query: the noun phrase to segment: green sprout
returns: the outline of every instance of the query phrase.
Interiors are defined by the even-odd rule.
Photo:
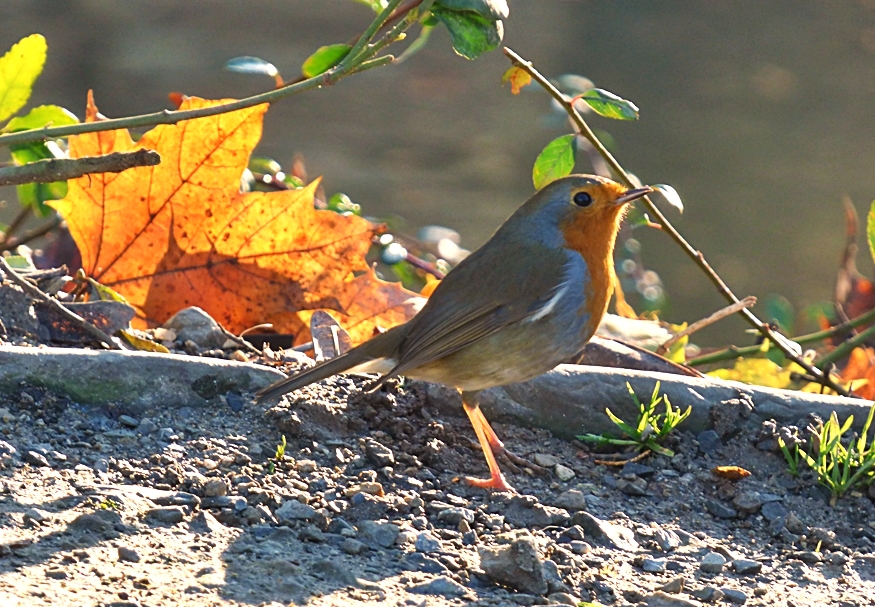
[[[277,446],[275,454],[275,458],[278,462],[284,458],[287,445],[286,437],[282,434],[282,442]]]
[[[791,450],[782,436],[777,438],[788,464],[790,471],[794,476],[798,474],[798,463],[801,458],[815,473],[819,483],[831,492],[831,506],[852,487],[871,484],[875,475],[875,443],[869,443],[867,438],[875,413],[875,404],[870,410],[860,435],[853,433],[846,447],[842,442],[845,433],[850,429],[854,419],[853,415],[848,416],[844,424],[840,425],[836,413],[832,412],[827,422],[807,427],[810,434],[809,446],[807,450],[801,449],[797,443]]]
[[[638,407],[639,413],[638,419],[634,427],[613,414],[610,409],[606,408],[606,413],[628,439],[624,439],[590,433],[578,436],[580,440],[597,443],[602,445],[631,446],[635,447],[639,450],[648,449],[656,453],[670,457],[674,456],[674,452],[660,445],[671,432],[691,414],[691,406],[682,412],[679,408],[672,408],[667,395],[658,396],[661,383],[657,381],[648,404],[644,404],[640,401],[629,383],[626,384],[632,398]],[[665,414],[656,413],[656,407],[664,400],[665,406]]]

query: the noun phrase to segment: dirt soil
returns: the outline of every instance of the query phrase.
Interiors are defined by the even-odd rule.
[[[0,402],[0,605],[348,605],[525,605],[593,603],[622,606],[685,606],[709,603],[769,606],[869,606],[875,604],[875,508],[869,495],[855,492],[829,506],[829,497],[808,478],[793,479],[775,446],[771,428],[744,427],[729,435],[676,433],[673,458],[655,455],[624,468],[603,466],[584,444],[556,439],[544,431],[494,424],[510,449],[548,469],[541,475],[503,463],[517,495],[470,488],[459,477],[486,474],[485,463],[461,409],[444,411],[429,403],[422,385],[391,383],[376,394],[361,394],[359,378],[338,377],[298,393],[274,407],[256,407],[248,396],[226,395],[204,408],[169,408],[133,418],[111,408],[88,408],[28,386]],[[753,472],[739,482],[718,478],[711,468],[732,464]],[[275,457],[284,435],[287,442],[283,458]]]

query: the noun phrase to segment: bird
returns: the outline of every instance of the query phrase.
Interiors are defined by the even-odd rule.
[[[465,478],[470,485],[501,491],[515,491],[500,470],[495,455],[512,456],[492,429],[478,405],[480,390],[528,380],[547,372],[580,351],[594,333],[606,311],[615,281],[613,251],[620,225],[629,203],[655,190],[649,186],[629,188],[602,176],[576,174],[556,179],[535,193],[497,229],[489,240],[450,271],[414,317],[339,355],[261,389],[255,395],[259,404],[339,373],[376,373],[381,376],[365,389],[373,392],[391,378],[402,376],[455,387],[461,394],[463,407],[472,425],[489,468],[490,478]]]

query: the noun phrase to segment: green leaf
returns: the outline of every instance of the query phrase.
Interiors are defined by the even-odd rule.
[[[71,112],[59,106],[53,105],[43,105],[32,109],[24,116],[12,118],[0,132],[14,132],[23,130],[38,129],[49,125],[53,127],[65,126],[79,123],[78,118]]]
[[[346,44],[337,44],[321,47],[306,60],[302,66],[302,74],[307,78],[312,78],[325,72],[340,63],[347,55],[351,49],[351,46]]]
[[[577,150],[576,135],[570,134],[552,140],[539,154],[534,164],[532,177],[535,188],[539,190],[554,180],[571,174],[575,164]]]
[[[47,51],[47,45],[44,37],[39,34],[34,34],[24,38],[12,47],[0,60],[0,122],[13,115],[25,105],[31,94],[33,84],[41,72],[45,63]]]
[[[44,217],[49,215],[53,212],[44,202],[51,200],[57,200],[65,197],[67,193],[67,181],[58,181],[47,183],[32,183],[20,185],[16,187],[19,203],[24,207],[29,207],[39,216]],[[15,164],[19,166],[39,160],[63,157],[63,153],[54,141],[47,142],[35,142],[10,146],[11,155]]]
[[[243,56],[230,59],[223,68],[228,71],[239,73],[260,75],[264,75],[274,78],[278,73],[277,68],[271,63],[257,57],[247,56]]]
[[[474,59],[483,53],[494,49],[500,44],[503,38],[503,25],[501,21],[495,21],[487,19],[472,11],[455,11],[437,6],[432,8],[432,14],[438,18],[447,28],[451,36],[453,48],[457,54],[468,59]]]
[[[875,260],[875,201],[873,201],[867,217],[867,238],[872,259]]]
[[[487,19],[494,21],[507,18],[509,14],[509,9],[506,0],[437,0],[434,5],[441,6],[456,11],[472,11]]]
[[[637,120],[639,116],[639,110],[635,104],[616,95],[606,90],[595,88],[584,93],[579,97],[598,114],[604,117],[622,120]]]

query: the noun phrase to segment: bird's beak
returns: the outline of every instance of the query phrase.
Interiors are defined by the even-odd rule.
[[[627,191],[613,201],[616,206],[620,206],[633,201],[655,191],[651,186],[645,186],[644,187],[633,189]]]

